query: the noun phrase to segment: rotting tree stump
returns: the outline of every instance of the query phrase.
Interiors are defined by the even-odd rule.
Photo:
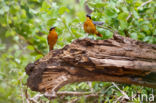
[[[105,40],[100,40],[82,39],[78,39],[74,41],[70,44],[61,49],[54,50],[42,58],[38,60],[33,63],[28,64],[26,68],[26,72],[29,76],[27,80],[27,85],[32,89],[30,90],[38,91],[42,93],[53,93],[53,95],[63,86],[69,83],[87,81],[95,81],[116,82],[129,84],[133,84],[155,88],[156,88],[156,45],[152,44],[149,44],[123,37],[115,33],[113,39]]]

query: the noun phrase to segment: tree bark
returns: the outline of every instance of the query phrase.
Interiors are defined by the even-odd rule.
[[[156,45],[152,44],[148,44],[125,37],[123,37],[115,33],[113,39],[105,40],[93,40],[85,38],[86,39],[78,39],[74,41],[70,44],[65,46],[64,48],[51,51],[47,55],[33,63],[28,64],[26,68],[26,72],[29,76],[27,80],[27,85],[32,89],[30,90],[38,91],[42,93],[50,93],[54,96],[56,95],[55,93],[63,86],[69,83],[87,81],[95,81],[116,82],[129,84],[133,84],[155,88],[156,88]]]

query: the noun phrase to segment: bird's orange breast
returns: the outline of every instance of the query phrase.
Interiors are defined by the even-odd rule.
[[[93,34],[95,34],[96,30],[96,28],[94,24],[93,24],[91,20],[86,20],[84,23],[84,28],[85,32]]]
[[[53,30],[51,31],[50,32],[47,39],[48,39],[48,43],[50,50],[53,50],[53,48],[57,41],[58,37],[57,33]]]

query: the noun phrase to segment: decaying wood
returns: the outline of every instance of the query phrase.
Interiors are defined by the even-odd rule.
[[[53,96],[56,96],[56,92],[63,86],[69,83],[87,81],[99,81],[116,82],[123,83],[140,85],[149,87],[156,88],[156,45],[148,44],[138,41],[137,41],[114,34],[114,38],[107,40],[100,40],[82,39],[78,39],[74,41],[70,44],[61,49],[54,50],[42,58],[33,63],[28,64],[26,68],[26,72],[29,76],[27,82],[27,84],[32,90],[41,92],[42,93],[52,93]]]

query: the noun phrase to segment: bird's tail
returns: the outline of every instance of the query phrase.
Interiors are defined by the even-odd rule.
[[[104,36],[101,34],[102,33],[96,32],[96,35],[100,37]]]

